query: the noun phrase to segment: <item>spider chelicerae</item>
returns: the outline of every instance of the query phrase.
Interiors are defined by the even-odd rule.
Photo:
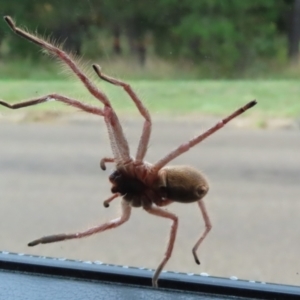
[[[18,35],[38,45],[63,62],[70,68],[93,96],[102,103],[103,108],[99,108],[65,96],[55,93],[15,104],[0,101],[1,105],[14,109],[40,104],[49,101],[55,100],[80,109],[86,112],[103,117],[107,128],[113,157],[105,157],[100,162],[101,169],[106,170],[106,163],[115,163],[115,169],[109,177],[112,186],[111,190],[112,196],[104,201],[104,206],[108,207],[110,202],[119,197],[123,198],[121,202],[122,211],[121,216],[108,222],[80,232],[68,234],[58,234],[42,237],[31,242],[27,245],[30,246],[86,237],[121,225],[130,219],[131,207],[141,207],[150,214],[171,220],[172,222],[169,238],[165,255],[155,271],[152,281],[152,285],[156,288],[159,275],[171,256],[175,241],[178,224],[178,216],[162,208],[174,202],[187,203],[197,202],[205,224],[205,229],[192,249],[193,255],[196,263],[200,264],[197,254],[198,248],[212,227],[203,199],[209,189],[207,181],[199,171],[190,166],[167,166],[168,163],[205,139],[221,128],[231,120],[255,105],[257,101],[252,101],[234,112],[203,133],[184,143],[153,164],[144,161],[150,138],[152,124],[150,114],[129,84],[106,75],[101,70],[99,65],[94,64],[93,69],[101,79],[112,84],[122,87],[132,100],[145,120],[135,157],[130,156],[129,146],[118,118],[107,96],[100,90],[93,83],[76,64],[73,58],[60,48],[17,27],[11,17],[5,16],[5,20],[11,29]]]

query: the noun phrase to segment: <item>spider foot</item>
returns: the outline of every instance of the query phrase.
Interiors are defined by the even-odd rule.
[[[104,201],[103,204],[105,208],[108,208],[110,206],[108,202],[106,201]]]
[[[8,108],[12,108],[12,106],[8,103],[1,100],[0,101],[0,105],[2,105]]]
[[[65,240],[68,236],[65,234],[60,234],[56,235],[46,236],[39,239],[37,239],[27,244],[29,245],[30,247],[35,246],[39,244],[43,244],[50,243],[54,242],[61,241]]]
[[[194,252],[193,253],[194,259],[196,263],[196,264],[200,265],[201,264],[199,259],[198,258],[197,254]]]

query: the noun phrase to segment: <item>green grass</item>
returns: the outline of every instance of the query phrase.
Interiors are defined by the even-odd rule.
[[[296,80],[242,81],[151,81],[130,81],[131,85],[144,102],[153,115],[166,115],[171,116],[178,115],[224,115],[241,106],[251,100],[257,99],[258,105],[247,113],[248,116],[259,119],[276,117],[293,118],[298,118],[300,115],[300,83]],[[97,100],[90,96],[88,92],[76,80],[54,81],[34,81],[2,80],[0,83],[0,99],[11,102],[17,102],[29,98],[33,98],[55,92],[73,97],[91,104],[97,105]],[[129,114],[136,112],[136,108],[122,89],[101,81],[97,78],[97,84],[109,97],[113,105],[118,112]],[[56,111],[73,111],[74,109],[56,102],[52,102],[24,109],[31,112],[43,110]],[[6,108],[1,108],[0,110],[2,114]]]

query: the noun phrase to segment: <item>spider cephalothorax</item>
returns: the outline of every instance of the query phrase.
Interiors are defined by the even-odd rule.
[[[108,207],[110,202],[121,196],[122,213],[120,217],[105,223],[83,231],[69,234],[57,234],[40,238],[29,243],[29,246],[85,237],[119,226],[130,218],[131,207],[142,207],[147,213],[172,220],[172,224],[166,252],[164,257],[157,268],[152,280],[153,286],[157,286],[157,282],[159,275],[171,256],[175,240],[178,224],[178,217],[174,214],[161,208],[174,202],[188,203],[193,202],[197,203],[204,219],[205,229],[194,246],[192,252],[196,263],[200,264],[196,251],[212,227],[203,200],[209,188],[207,182],[201,173],[192,167],[184,166],[167,166],[168,163],[218,130],[231,120],[255,105],[257,101],[252,101],[234,112],[203,133],[176,148],[154,164],[150,164],[144,161],[150,139],[152,122],[148,111],[130,86],[126,83],[103,74],[98,65],[93,65],[93,69],[100,78],[114,85],[121,86],[132,100],[145,120],[136,155],[131,157],[129,147],[118,118],[107,96],[100,90],[94,84],[76,64],[71,56],[58,47],[17,27],[9,16],[5,16],[5,20],[11,29],[20,36],[36,44],[66,64],[74,73],[93,96],[102,104],[104,108],[99,108],[71,98],[55,93],[15,104],[11,104],[0,100],[0,104],[11,109],[16,109],[55,100],[80,109],[86,112],[103,117],[107,128],[113,157],[103,158],[99,164],[104,171],[106,162],[115,163],[117,169],[108,177],[112,185],[111,191],[113,195],[104,201],[104,206]]]
[[[133,176],[124,170],[115,170],[109,177],[109,179],[112,184],[111,192],[114,194],[120,194],[126,202],[127,202],[133,207],[149,206],[152,202],[147,200],[147,192],[149,188],[144,182],[137,177]]]

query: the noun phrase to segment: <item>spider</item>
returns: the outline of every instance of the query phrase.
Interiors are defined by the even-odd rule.
[[[159,275],[171,256],[175,241],[178,224],[178,217],[173,213],[162,208],[174,202],[187,203],[197,202],[205,224],[205,229],[192,249],[195,262],[200,264],[197,254],[198,249],[212,227],[203,199],[209,190],[208,182],[200,172],[191,166],[167,166],[167,164],[220,129],[227,123],[256,104],[255,99],[234,112],[203,133],[182,144],[153,164],[144,161],[150,138],[152,124],[150,114],[129,84],[103,74],[100,67],[97,63],[92,66],[97,75],[103,80],[114,85],[122,87],[132,100],[142,116],[145,119],[142,132],[135,157],[131,157],[128,143],[125,137],[119,120],[106,95],[96,87],[77,65],[70,55],[58,47],[17,27],[11,17],[5,15],[4,19],[14,33],[38,45],[67,65],[76,75],[90,93],[104,105],[102,109],[56,93],[50,94],[34,99],[14,104],[0,101],[1,105],[11,109],[17,109],[55,100],[77,108],[83,111],[103,117],[106,125],[113,157],[105,157],[100,162],[101,169],[106,170],[106,163],[115,163],[115,169],[108,178],[113,187],[111,188],[112,196],[104,201],[104,206],[108,207],[110,202],[122,196],[121,205],[122,209],[121,216],[108,222],[83,231],[69,234],[58,234],[42,237],[27,244],[30,246],[86,237],[110,229],[118,227],[130,219],[132,207],[141,207],[150,214],[171,220],[172,223],[166,251],[152,278],[152,285],[156,288]]]

